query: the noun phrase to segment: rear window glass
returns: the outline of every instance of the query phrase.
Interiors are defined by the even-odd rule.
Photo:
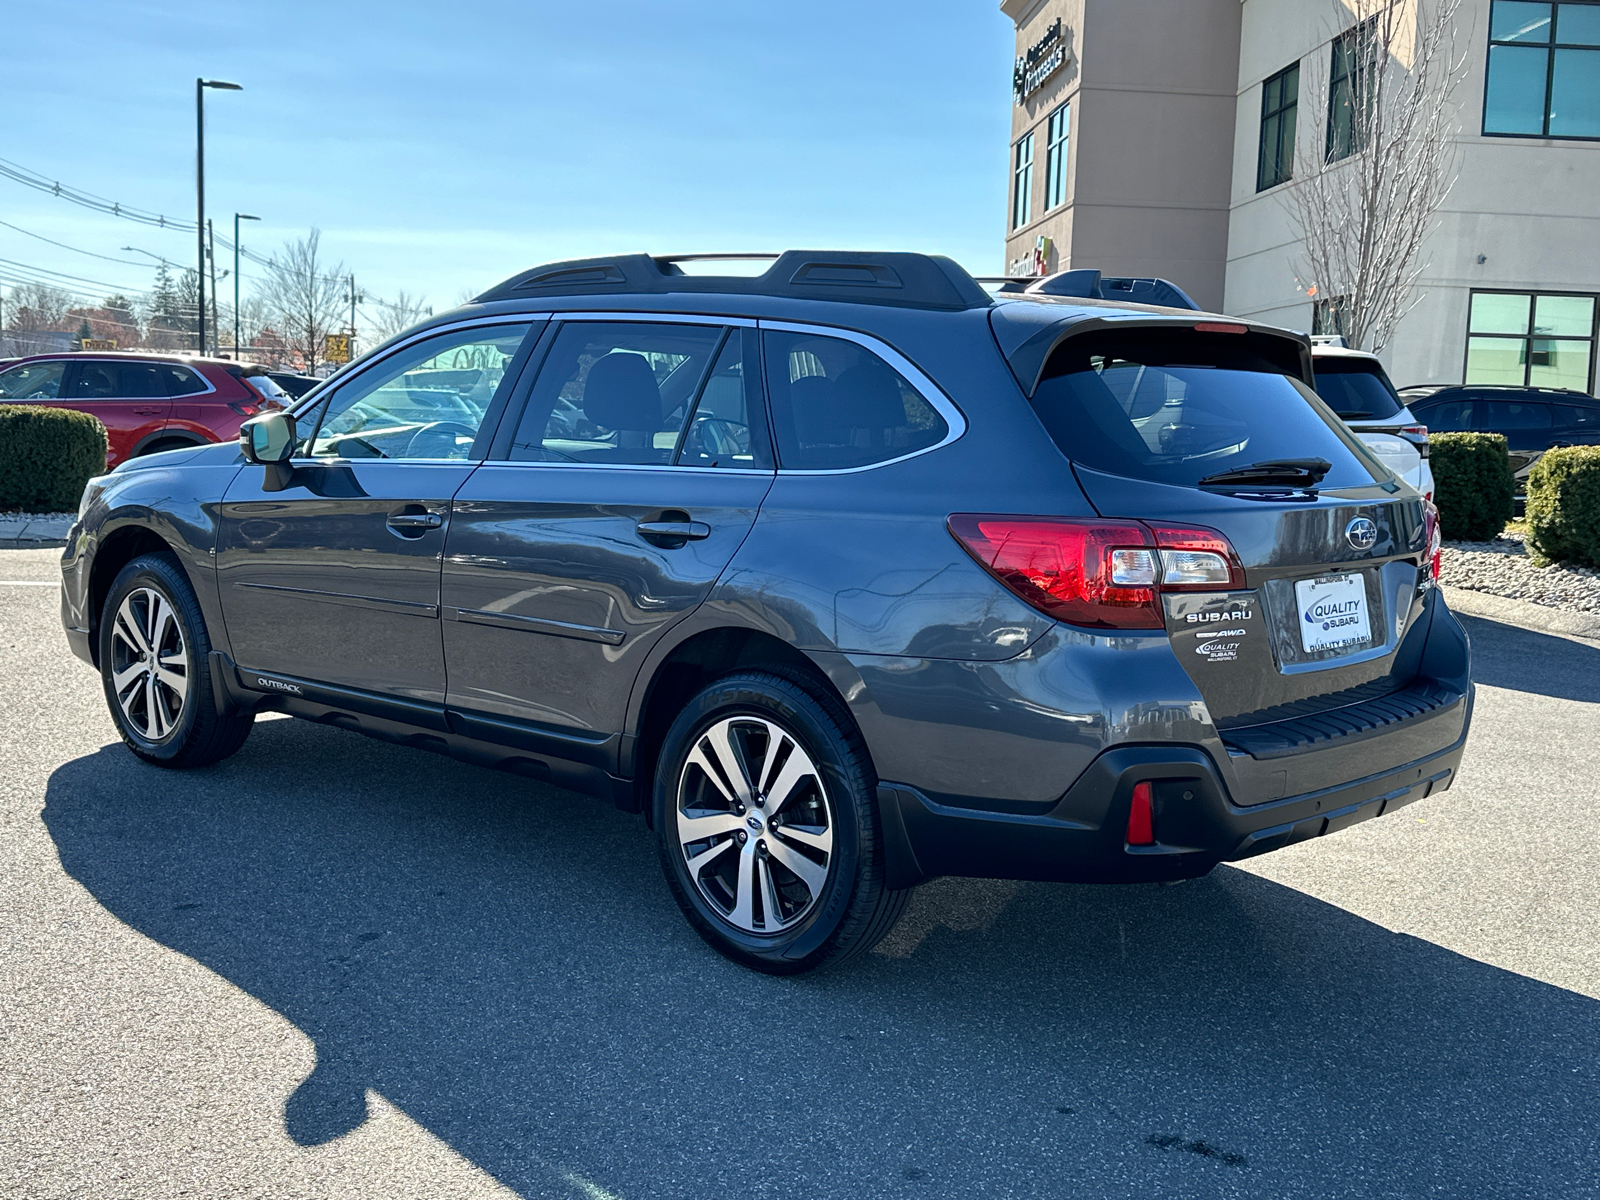
[[[1373,421],[1386,420],[1397,415],[1403,405],[1380,364],[1368,359],[1329,357],[1314,358],[1316,391],[1341,419],[1355,421]]]
[[[918,390],[872,351],[846,339],[801,333],[767,332],[764,337],[767,379],[781,466],[791,470],[830,470],[854,468],[892,460],[939,444],[950,433],[948,423]]]
[[[1332,464],[1322,488],[1369,486],[1377,478],[1307,386],[1281,373],[1241,335],[1164,331],[1088,334],[1070,340],[1053,355],[1031,401],[1050,435],[1066,457],[1089,468],[1125,477],[1191,487],[1207,476],[1273,460],[1321,458]]]

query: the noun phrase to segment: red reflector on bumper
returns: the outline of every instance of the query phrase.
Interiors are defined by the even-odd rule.
[[[1154,843],[1151,799],[1151,785],[1148,781],[1134,785],[1127,828],[1126,842],[1130,845],[1150,845]]]

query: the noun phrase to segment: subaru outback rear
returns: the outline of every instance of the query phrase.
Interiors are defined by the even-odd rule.
[[[1382,815],[1450,786],[1465,745],[1472,701],[1467,640],[1436,589],[1438,534],[1433,510],[1318,399],[1305,337],[1205,313],[1059,296],[990,296],[950,261],[914,254],[789,251],[757,277],[692,273],[706,262],[634,255],[551,264],[525,272],[371,353],[295,407],[248,421],[239,444],[131,462],[90,485],[64,561],[63,618],[74,650],[100,668],[113,718],[133,752],[163,766],[202,766],[238,749],[257,711],[272,709],[596,793],[650,821],[673,896],[697,931],[722,954],[767,972],[797,972],[864,952],[891,928],[913,886],[938,875],[1106,882],[1180,879]]]

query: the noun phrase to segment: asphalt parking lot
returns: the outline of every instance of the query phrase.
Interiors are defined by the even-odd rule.
[[[787,981],[746,973],[705,949],[671,903],[643,823],[589,799],[301,721],[262,719],[240,755],[204,772],[172,774],[142,765],[117,744],[95,675],[66,651],[56,605],[55,551],[0,551],[0,1196],[328,1196],[795,1197],[1573,1197],[1600,1194],[1600,646],[1469,618],[1480,690],[1472,743],[1456,788],[1385,819],[1181,886],[1091,887],[943,880],[922,889],[889,942],[852,967]]]

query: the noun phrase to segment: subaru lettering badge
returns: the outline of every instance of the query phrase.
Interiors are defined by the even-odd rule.
[[[1346,526],[1345,535],[1352,548],[1363,551],[1371,549],[1376,542],[1378,534],[1377,527],[1373,521],[1364,517],[1357,517]]]

